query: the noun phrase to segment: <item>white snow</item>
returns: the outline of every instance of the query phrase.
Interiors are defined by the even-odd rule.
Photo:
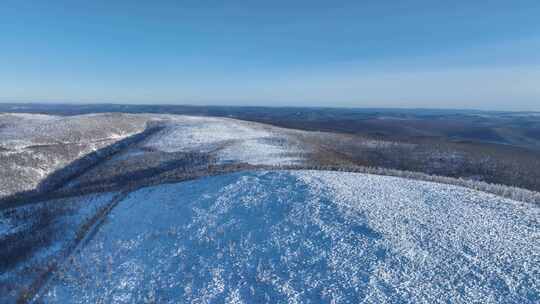
[[[0,129],[0,146],[7,149],[14,150],[20,150],[33,145],[68,144],[72,144],[90,141],[95,142],[118,139],[143,130],[148,117],[139,115],[117,114],[106,114],[102,114],[67,116],[56,116],[36,114],[0,114],[0,123],[2,127]]]
[[[111,114],[103,114],[72,116],[65,117],[34,114],[0,114],[0,175],[12,177],[9,179],[0,179],[0,197],[35,188],[42,181],[53,172],[90,153],[143,130],[151,118],[143,115]]]
[[[218,159],[221,163],[241,162],[255,165],[281,165],[301,163],[302,159],[300,155],[304,151],[295,143],[293,135],[295,131],[249,122],[225,118],[200,117],[188,116],[159,116],[170,119],[166,130],[154,136],[146,143],[146,147],[166,152],[216,152]]]
[[[388,286],[397,286],[396,291],[411,302],[421,302],[448,299],[452,302],[469,303],[473,302],[494,303],[506,302],[517,303],[527,303],[539,299],[540,277],[540,240],[539,209],[531,205],[516,202],[473,190],[453,186],[389,177],[347,173],[300,171],[294,174],[304,182],[310,184],[315,196],[326,194],[332,197],[336,204],[362,213],[366,217],[368,225],[383,235],[384,245],[392,251],[385,262],[378,265],[370,281],[367,298],[375,302]]]
[[[40,299],[47,303],[88,303],[103,302],[130,303],[152,301],[163,303],[228,301],[240,303],[267,302],[298,303],[315,302],[352,303],[537,303],[540,298],[540,229],[538,208],[480,192],[454,186],[364,174],[311,171],[274,171],[237,173],[182,183],[145,188],[132,193],[114,209],[109,219],[91,242],[69,261],[52,281]]]
[[[48,303],[138,303],[145,302],[176,303],[180,301],[200,303],[218,302],[237,303],[271,302],[290,303],[322,302],[341,303],[540,303],[540,208],[461,187],[367,174],[317,171],[259,171],[230,174],[181,183],[149,187],[130,193],[112,212],[94,237],[65,261],[36,300]],[[58,167],[105,145],[141,130],[147,121],[158,120],[165,124],[164,129],[118,157],[129,157],[150,151],[211,153],[222,163],[247,163],[255,165],[285,165],[302,163],[310,149],[298,143],[301,132],[233,119],[168,115],[134,115],[96,114],[70,118],[27,115],[0,115],[0,145],[11,150],[0,153],[9,162],[2,172],[16,172],[30,185],[36,184]],[[0,241],[38,224],[36,215],[44,214],[48,230],[35,231],[51,238],[17,266],[0,274],[0,296],[9,300],[17,298],[16,292],[36,279],[36,270],[57,257],[74,239],[81,224],[112,200],[114,193],[47,202],[0,212]],[[28,146],[38,144],[83,145],[67,156],[29,151]],[[366,142],[366,147],[379,146],[380,142]],[[22,162],[11,161],[14,152]],[[0,194],[10,193],[1,185]],[[107,131],[99,130],[98,126],[108,126]]]
[[[165,125],[165,129],[149,138],[143,147],[166,152],[187,152],[212,153],[219,164],[232,163],[246,163],[254,165],[286,165],[299,164],[303,162],[308,149],[305,144],[299,144],[295,136],[302,132],[233,119],[174,115],[144,114],[135,115],[127,114],[94,114],[64,117],[28,114],[0,114],[0,162],[9,163],[9,168],[0,166],[1,174],[14,176],[13,182],[5,180],[0,181],[0,195],[4,196],[18,192],[35,188],[40,182],[52,173],[75,160],[124,138],[142,131],[148,122],[159,121]],[[129,151],[121,157],[130,156]]]
[[[18,244],[13,240],[8,243],[8,239],[16,236],[16,242],[25,242],[34,248],[28,256],[14,266],[0,273],[0,303],[15,303],[18,293],[27,288],[39,277],[50,263],[55,261],[74,242],[78,229],[101,208],[111,201],[116,193],[107,193],[96,195],[90,195],[66,199],[59,199],[0,211],[0,238],[3,248],[1,253],[4,258],[11,248],[17,248]],[[25,249],[20,252],[29,251]]]

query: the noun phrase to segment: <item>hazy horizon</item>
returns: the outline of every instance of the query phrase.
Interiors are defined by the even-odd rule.
[[[31,4],[8,0],[0,14],[3,34],[0,38],[0,103],[87,103],[327,107],[458,109],[509,111],[540,111],[540,4],[536,1],[494,1],[482,2],[456,1],[447,4],[428,1],[411,1],[389,4],[378,1],[346,1],[339,4],[317,1],[236,2],[214,3],[161,1],[157,3],[135,4],[127,1],[80,3],[59,1],[53,4],[40,0]]]

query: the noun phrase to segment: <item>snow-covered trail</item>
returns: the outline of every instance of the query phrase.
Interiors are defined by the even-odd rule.
[[[39,299],[47,303],[94,303],[101,302],[128,303],[152,302],[167,303],[189,302],[204,303],[214,302],[243,303],[265,302],[280,303],[328,302],[341,303],[359,302],[370,303],[537,303],[540,299],[540,229],[538,208],[479,192],[458,187],[367,174],[311,171],[273,171],[269,172],[244,172],[206,178],[182,183],[145,188],[132,193],[116,207],[94,238],[68,261],[54,277]]]
[[[0,211],[0,303],[25,303],[25,301],[19,301],[34,293],[53,270],[65,260],[79,242],[79,238],[85,235],[93,222],[93,218],[111,203],[117,195],[116,193],[102,193],[48,201]]]

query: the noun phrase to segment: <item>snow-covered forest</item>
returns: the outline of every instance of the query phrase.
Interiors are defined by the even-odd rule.
[[[506,184],[491,183],[490,175],[506,168],[505,161],[486,154],[457,152],[442,146],[430,148],[411,142],[291,129],[228,118],[157,114],[100,114],[65,116],[6,114],[0,116],[1,199],[0,206],[0,297],[7,302],[173,302],[180,297],[190,302],[308,302],[399,302],[408,297],[416,302],[443,302],[466,303],[488,298],[488,302],[535,303],[539,298],[538,266],[540,194],[533,188],[515,187],[512,179]]]

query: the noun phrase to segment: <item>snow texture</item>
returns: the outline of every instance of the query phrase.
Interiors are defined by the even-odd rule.
[[[365,174],[316,171],[273,171],[237,173],[175,184],[155,186],[133,192],[118,205],[93,239],[64,265],[37,300],[47,303],[179,303],[320,303],[538,303],[540,299],[540,231],[538,207],[455,186]]]
[[[167,119],[167,128],[147,141],[146,147],[166,152],[194,152],[205,153],[216,152],[219,163],[248,163],[254,165],[288,165],[301,163],[302,159],[300,155],[303,151],[294,140],[294,134],[300,132],[261,124],[226,118],[219,118],[187,116],[161,115],[160,119]]]
[[[129,136],[143,131],[150,117],[139,115],[117,114],[95,114],[63,117],[37,114],[0,114],[0,176],[10,176],[11,178],[0,178],[0,198],[23,191],[34,189],[48,176],[53,172],[64,167],[72,162]]]
[[[123,138],[134,133],[139,132],[143,129],[148,118],[140,115],[120,114],[94,114],[71,116],[66,117],[36,114],[0,114],[0,146],[7,149],[14,150],[18,150],[37,145],[66,144],[81,143],[79,142],[90,141],[96,142],[106,140]]]
[[[0,272],[0,303],[13,303],[22,289],[29,287],[41,274],[46,267],[60,257],[67,247],[73,244],[78,229],[101,208],[111,201],[115,193],[106,193],[97,195],[90,195],[66,199],[53,200],[21,207],[3,210],[0,213],[0,243],[3,247],[1,253],[3,258],[15,259],[20,258],[12,256],[17,247],[23,248],[22,252],[28,253],[27,246],[34,248],[28,256],[22,257],[22,261],[11,267],[4,269]],[[7,243],[9,239],[14,239],[12,243]]]
[[[302,163],[307,149],[305,144],[300,144],[295,135],[303,132],[227,118],[156,114],[134,114],[104,113],[62,117],[36,114],[0,114],[0,174],[4,176],[12,176],[12,179],[0,179],[0,198],[23,191],[34,189],[52,173],[91,153],[144,130],[148,122],[158,122],[164,126],[164,130],[150,137],[142,148],[152,149],[164,152],[186,152],[209,153],[214,155],[218,164],[233,163],[246,163],[254,165],[294,165]],[[127,157],[132,156],[129,151],[121,156]]]

